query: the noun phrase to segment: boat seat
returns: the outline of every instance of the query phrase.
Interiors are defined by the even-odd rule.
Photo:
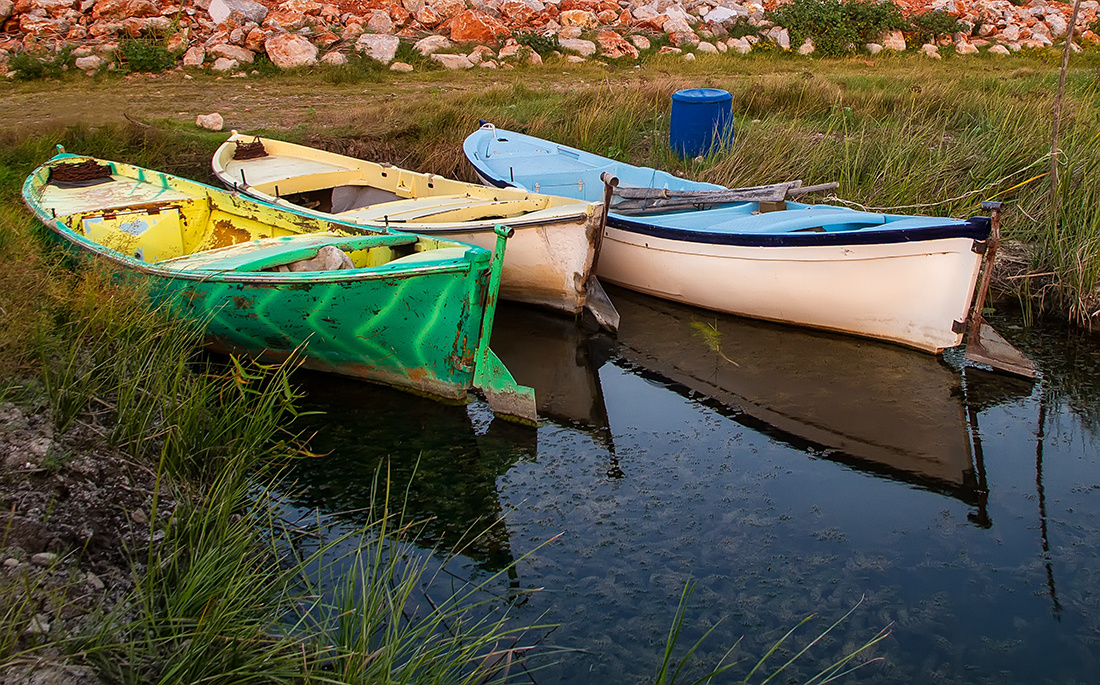
[[[424,262],[432,262],[442,260],[459,259],[463,259],[470,248],[466,247],[451,247],[449,248],[442,248],[418,252],[390,261],[385,266],[406,266]]]
[[[582,199],[589,201],[600,201],[603,197],[604,185],[599,176],[605,171],[613,175],[618,164],[609,164],[601,167],[587,167],[583,170],[569,171],[559,171],[547,173],[538,173],[537,180],[523,176],[517,176],[515,182],[522,184],[527,191],[553,195],[561,195],[566,197]],[[507,173],[501,178],[508,178]]]
[[[103,246],[147,263],[156,262],[180,256],[184,251],[182,229],[179,210],[175,206],[153,212],[135,212],[105,213],[82,217],[81,229],[85,237]]]
[[[338,216],[341,220],[358,222],[365,221],[382,222],[388,219],[389,222],[399,223],[419,220],[426,217],[448,211],[493,203],[492,198],[475,198],[465,195],[442,195],[436,196],[393,201],[376,204],[357,210],[342,213]]]
[[[166,268],[181,270],[212,271],[260,271],[315,257],[322,247],[329,245],[346,252],[351,252],[378,247],[390,247],[415,244],[419,239],[418,235],[394,233],[350,236],[341,236],[330,234],[316,234],[287,236],[257,240],[193,254],[162,264]]]

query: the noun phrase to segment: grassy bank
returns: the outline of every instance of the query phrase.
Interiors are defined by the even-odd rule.
[[[307,142],[354,155],[469,180],[473,173],[462,157],[460,144],[479,118],[634,163],[656,166],[699,179],[732,185],[749,185],[801,177],[807,184],[839,181],[839,199],[864,206],[913,213],[964,215],[979,213],[982,199],[1006,202],[1005,233],[1023,245],[997,283],[1001,291],[1022,300],[1029,312],[1065,318],[1088,327],[1100,306],[1098,271],[1100,263],[1100,197],[1092,180],[1100,173],[1097,94],[1100,53],[1092,49],[1072,57],[1063,110],[1057,210],[1052,208],[1049,183],[1051,116],[1060,60],[1057,51],[1024,52],[1008,57],[958,57],[935,61],[913,55],[879,55],[871,59],[812,59],[780,55],[714,56],[692,62],[653,55],[639,68],[567,63],[550,57],[544,65],[503,72],[434,70],[397,75],[360,65],[222,80],[210,74],[115,77],[68,76],[62,81],[0,85],[0,101],[10,104],[0,123],[25,135],[53,123],[120,124],[124,114],[163,131],[159,139],[166,170],[207,179],[205,159],[222,134],[200,134],[194,126],[194,114],[220,110],[229,127]],[[670,97],[678,88],[715,86],[732,92],[737,135],[731,148],[701,160],[679,160],[667,148]],[[83,102],[80,112],[53,107],[54,98]],[[90,142],[73,150],[110,156],[113,151],[99,148]]]

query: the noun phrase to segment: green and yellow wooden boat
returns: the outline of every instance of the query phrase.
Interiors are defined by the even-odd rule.
[[[340,222],[293,214],[274,206],[179,177],[130,165],[61,152],[30,174],[22,189],[25,203],[70,252],[99,259],[147,284],[154,302],[167,304],[183,316],[204,323],[208,345],[217,351],[243,354],[265,360],[280,360],[300,352],[305,367],[352,376],[451,401],[465,401],[471,386],[482,391],[496,414],[531,422],[536,419],[533,389],[518,385],[488,346],[497,297],[505,240],[511,229],[499,226],[495,258],[488,250],[459,242],[385,230],[369,231]]]

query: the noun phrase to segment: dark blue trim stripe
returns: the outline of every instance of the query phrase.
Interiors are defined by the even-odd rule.
[[[719,233],[665,228],[611,214],[607,221],[609,227],[643,235],[683,242],[724,245],[783,247],[889,244],[935,240],[961,237],[977,240],[987,240],[991,229],[990,219],[986,217],[972,217],[965,222],[916,228],[894,230],[880,229],[860,231],[813,232],[769,234]]]

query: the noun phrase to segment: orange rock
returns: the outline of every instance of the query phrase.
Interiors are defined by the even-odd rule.
[[[596,40],[600,47],[601,53],[605,56],[614,59],[625,57],[636,59],[639,55],[638,49],[617,33],[613,31],[605,31],[598,34]]]
[[[465,0],[433,0],[429,6],[439,14],[444,21],[451,19],[466,11],[467,8]]]
[[[425,6],[418,11],[415,16],[417,22],[428,28],[432,28],[438,25],[444,19],[437,11],[430,6]]]
[[[619,19],[619,13],[611,10],[602,10],[596,15],[601,24],[608,25],[617,23]]]
[[[485,43],[494,42],[500,38],[510,36],[512,32],[500,21],[475,10],[467,10],[452,19],[450,29],[450,39],[456,42],[470,42]]]
[[[594,13],[588,10],[580,9],[569,9],[560,11],[558,19],[559,23],[563,26],[577,26],[583,29],[593,28],[599,24],[599,19]]]
[[[295,30],[301,28],[306,25],[306,15],[300,12],[289,10],[277,9],[270,12],[264,20],[264,25],[277,25],[282,28],[289,31]]]
[[[538,15],[527,3],[522,0],[503,0],[500,4],[498,10],[505,20],[514,24],[528,24]]]
[[[160,16],[160,11],[156,4],[148,0],[99,0],[92,8],[92,20],[105,20],[120,21],[127,18],[134,18]]]
[[[391,5],[389,9],[389,13],[392,20],[396,26],[404,26],[410,23],[413,19],[412,14],[401,5]]]

